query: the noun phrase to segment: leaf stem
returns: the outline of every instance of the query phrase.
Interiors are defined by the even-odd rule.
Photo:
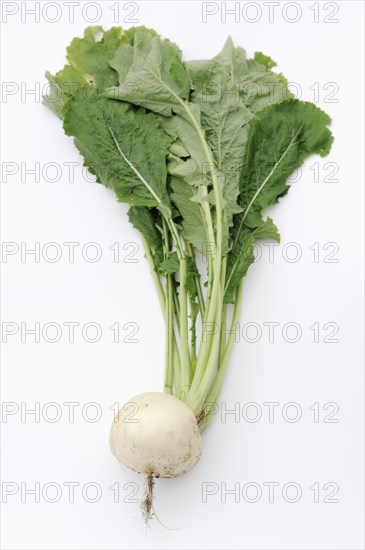
[[[173,331],[173,307],[172,284],[172,280],[171,275],[167,275],[167,288],[166,311],[165,320],[166,318],[166,344],[165,367],[165,380],[164,384],[165,392],[172,394],[173,392],[173,378],[174,372],[173,349],[173,340],[174,336]]]
[[[233,328],[238,323],[242,298],[242,291],[243,283],[242,279],[237,288],[235,303],[230,332],[228,340],[221,360],[219,366],[217,375],[205,401],[203,408],[204,410],[208,410],[211,405],[216,403],[222,388],[224,377],[226,373],[236,334]],[[202,427],[206,427],[213,415],[208,415],[205,420]]]
[[[151,249],[148,242],[142,233],[140,233],[141,241],[145,250],[146,258],[148,262],[153,279],[157,292],[161,307],[165,322],[167,325],[166,306],[166,299],[164,290],[162,286],[160,277],[158,273]],[[175,334],[173,330],[173,362],[172,360],[174,375],[174,393],[178,398],[180,395],[180,362],[177,343]],[[169,388],[166,384],[168,377],[167,371],[170,367],[170,362],[165,364],[165,392],[170,393]]]
[[[221,321],[220,337],[219,356],[219,364],[220,364],[223,358],[225,349],[225,338],[224,340],[226,326],[227,312],[227,304],[223,304],[222,310]]]
[[[207,303],[203,320],[203,331],[205,326],[209,327],[217,323],[220,327],[221,306],[220,302],[222,298],[221,294],[220,281],[223,239],[222,206],[222,195],[220,185],[216,174],[213,156],[200,127],[195,118],[189,110],[193,124],[202,142],[205,153],[210,165],[210,172],[212,180],[216,211],[216,235],[213,265],[209,274]],[[210,373],[214,359],[214,354],[217,347],[216,337],[214,334],[212,339],[203,339],[200,346],[197,359],[196,368],[186,402],[195,412],[195,407],[205,398],[204,390],[201,385],[204,376],[205,380],[204,388],[208,383],[205,374],[207,370]],[[218,346],[219,344],[219,328],[218,330]],[[213,228],[212,222],[210,222],[212,232]],[[212,359],[209,358],[212,353]]]
[[[202,318],[204,317],[205,310],[205,306],[204,299],[200,282],[200,277],[198,276],[194,276],[194,282],[197,294],[199,305],[200,310]],[[186,243],[186,247],[189,255],[192,259],[194,263],[194,266],[196,266],[196,259],[193,247],[189,244],[191,243]]]
[[[157,270],[151,249],[147,240],[141,232],[140,233],[141,241],[145,250],[145,253],[156,288],[161,307],[162,311],[165,317],[165,304],[166,300],[165,297],[165,293],[162,286],[160,277]]]
[[[190,296],[190,312],[191,324],[190,328],[191,336],[191,365],[192,373],[196,372],[195,371],[196,361],[196,343],[197,339],[196,328],[196,315],[194,315],[193,310],[195,304],[196,306],[196,304],[192,299]]]
[[[184,401],[189,390],[190,384],[190,362],[188,330],[187,292],[186,289],[187,263],[185,257],[180,260],[180,284],[179,293],[180,315],[180,348],[181,370],[181,399]]]
[[[220,344],[222,324],[222,305],[226,268],[226,257],[224,257],[220,266],[220,275],[219,279],[214,278],[214,284],[216,283],[217,290],[212,296],[212,300],[210,306],[215,314],[212,322],[203,322],[203,335],[198,357],[196,370],[188,397],[186,402],[195,414],[199,414],[215,375],[220,351]],[[200,372],[200,377],[198,378],[197,374],[200,358],[203,357],[205,362]],[[204,354],[200,355],[202,348],[204,348]]]

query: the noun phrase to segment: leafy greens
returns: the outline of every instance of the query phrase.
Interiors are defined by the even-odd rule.
[[[144,26],[130,29],[113,28],[106,32],[100,27],[88,27],[83,38],[75,38],[67,49],[68,64],[54,76],[46,72],[51,88],[44,101],[62,120],[65,133],[72,136],[86,166],[96,177],[98,182],[114,190],[117,200],[130,204],[129,219],[140,233],[161,304],[166,324],[165,391],[173,394],[188,404],[204,427],[208,421],[204,417],[205,406],[218,398],[233,343],[232,334],[225,343],[223,336],[230,308],[232,327],[238,319],[243,279],[254,259],[253,244],[260,239],[280,240],[279,233],[272,219],[264,217],[263,211],[288,193],[288,177],[312,154],[327,155],[331,146],[330,117],[315,106],[295,99],[290,92],[285,78],[272,70],[276,63],[262,53],[256,53],[252,60],[228,38],[221,52],[212,59],[184,62],[178,47]]]

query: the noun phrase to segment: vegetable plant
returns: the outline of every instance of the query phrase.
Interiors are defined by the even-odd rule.
[[[54,76],[46,72],[50,87],[44,103],[61,118],[66,135],[72,136],[86,166],[98,182],[113,190],[118,201],[129,204],[129,220],[139,232],[164,316],[166,331],[164,393],[145,393],[130,400],[138,406],[133,422],[126,422],[126,407],[122,408],[111,429],[111,447],[117,458],[133,470],[146,474],[148,486],[145,508],[146,519],[152,514],[152,488],[154,477],[173,477],[186,472],[199,460],[201,449],[200,431],[208,425],[210,407],[218,401],[234,341],[234,328],[239,318],[243,279],[254,260],[254,243],[261,239],[279,240],[279,232],[272,219],[263,213],[266,208],[278,202],[289,190],[288,178],[311,154],[328,155],[332,141],[329,116],[314,105],[294,98],[283,75],[272,70],[276,63],[269,57],[257,51],[251,60],[228,38],[221,52],[210,60],[183,61],[178,46],[144,26],[130,29],[113,28],[105,32],[101,27],[88,27],[83,38],[75,38],[67,49],[68,64]]]

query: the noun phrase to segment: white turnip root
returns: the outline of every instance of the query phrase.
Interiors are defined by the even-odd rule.
[[[151,514],[153,481],[153,477],[177,477],[189,471],[199,460],[201,453],[201,437],[196,419],[191,409],[185,404],[174,396],[165,393],[149,392],[137,396],[130,400],[120,409],[113,422],[110,434],[110,443],[111,449],[116,458],[125,466],[139,473],[144,473],[147,477],[147,494],[144,504],[145,517],[147,522]]]
[[[110,435],[110,444],[113,453],[119,461],[127,467],[139,473],[152,474],[156,477],[176,477],[185,473],[189,470],[198,462],[201,452],[201,437],[196,419],[191,409],[181,401],[172,395],[156,392],[149,392],[137,396],[129,401],[120,409],[113,422]]]

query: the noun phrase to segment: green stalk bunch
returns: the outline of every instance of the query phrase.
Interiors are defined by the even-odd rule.
[[[75,38],[67,49],[68,64],[54,76],[47,73],[51,92],[43,100],[62,119],[65,133],[72,136],[85,164],[98,181],[114,191],[118,201],[129,203],[129,221],[139,230],[166,324],[166,356],[164,390],[185,402],[194,412],[202,429],[208,424],[208,408],[218,400],[235,338],[234,329],[239,318],[243,278],[254,259],[253,248],[258,239],[279,239],[279,232],[270,217],[264,218],[262,212],[287,193],[289,176],[312,154],[327,155],[332,142],[328,116],[312,104],[294,99],[283,76],[271,70],[276,65],[269,57],[257,52],[251,60],[228,38],[221,52],[210,60],[182,61],[180,48],[154,31],[141,27],[129,29],[113,28],[106,32],[100,27],[89,27],[82,38]]]

